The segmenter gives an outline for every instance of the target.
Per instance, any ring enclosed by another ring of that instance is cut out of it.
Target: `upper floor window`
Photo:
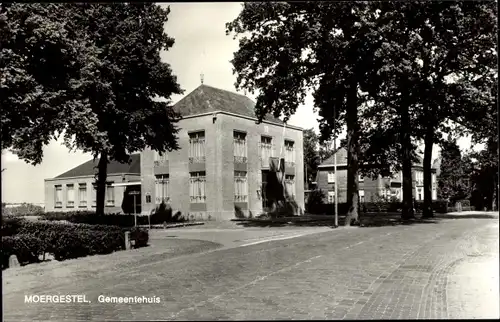
[[[55,208],[61,208],[62,206],[63,197],[62,190],[62,186],[60,185],[56,185],[55,188]]]
[[[154,151],[154,165],[157,166],[164,165],[168,160],[168,154],[166,151],[160,154],[160,152],[156,151]]]
[[[75,197],[74,190],[74,186],[73,184],[69,184],[66,186],[67,190],[67,202],[66,206],[69,208],[75,207],[74,206]]]
[[[189,147],[190,145],[189,154],[189,163],[205,163],[205,131],[200,131],[198,132],[194,132],[189,134]]]
[[[273,146],[272,145],[272,139],[271,137],[263,136],[261,138],[260,150],[262,159],[267,160],[271,157],[272,157]]]
[[[87,205],[87,184],[85,183],[80,183],[79,186],[78,196],[79,198],[79,207],[86,207]]]
[[[328,174],[328,183],[335,183],[335,172],[333,171],[329,171]]]
[[[204,172],[194,172],[190,173],[190,199],[191,203],[205,203],[206,201],[206,173]]]
[[[170,202],[169,185],[169,175],[167,174],[165,175],[157,175],[155,181],[155,200],[156,204],[166,203]]]
[[[295,155],[294,142],[289,140],[285,140],[284,145],[285,143],[285,162],[290,164],[293,165],[295,164]]]
[[[364,178],[363,175],[360,174],[358,177],[358,181],[360,182],[364,182]]]
[[[234,154],[234,161],[240,163],[246,163],[247,161],[247,152],[246,137],[246,133],[235,131],[233,132]]]

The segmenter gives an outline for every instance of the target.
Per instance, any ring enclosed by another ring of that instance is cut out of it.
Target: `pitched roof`
[[[189,116],[208,112],[223,111],[249,117],[256,118],[255,111],[255,103],[249,98],[243,95],[202,84],[175,104],[174,109],[183,116]],[[283,124],[283,121],[270,115],[266,115],[265,120],[281,124]]]
[[[120,163],[116,161],[111,161],[108,163],[107,172],[108,175],[112,174],[129,173],[136,174],[140,175],[140,154],[131,154],[131,164],[124,163]],[[54,178],[64,178],[82,176],[94,176],[99,159],[94,160],[90,160]]]
[[[342,149],[346,149],[345,148],[344,146],[341,146],[336,149],[334,153],[320,164],[321,165],[323,166],[328,165],[334,165],[334,157],[337,152]]]

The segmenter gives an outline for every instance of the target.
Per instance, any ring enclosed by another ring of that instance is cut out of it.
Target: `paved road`
[[[142,264],[138,263],[107,274],[98,274],[77,278],[73,281],[49,287],[29,286],[3,290],[4,321],[35,320],[146,320],[281,319],[351,319],[452,318],[499,318],[498,262],[499,246],[498,219],[450,219],[436,223],[368,228],[341,228],[295,238],[260,243],[243,247],[236,245],[209,250],[200,254],[161,259]],[[25,294],[84,294],[93,303],[81,304],[24,304]],[[98,303],[98,295],[160,297],[160,304],[122,304]]]

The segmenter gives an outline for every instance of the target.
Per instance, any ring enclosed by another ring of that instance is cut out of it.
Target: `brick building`
[[[375,179],[367,177],[359,176],[359,188],[360,202],[368,202],[375,201],[378,197],[395,198],[402,200],[402,172],[393,173],[392,177],[384,177],[380,176]],[[334,154],[332,156],[319,165],[316,180],[317,188],[326,192],[326,198],[325,202],[334,202],[334,186],[335,182],[334,161]],[[348,166],[347,157],[347,151],[343,146],[336,151],[337,159],[337,175],[338,185],[337,194],[339,203],[347,202],[347,170]],[[421,158],[418,163],[412,166],[412,173],[413,195],[416,201],[423,200],[423,164]],[[437,200],[437,191],[436,170],[433,166],[432,171],[432,199]]]
[[[96,204],[96,191],[94,187],[96,169],[99,159],[86,162],[54,178],[49,179],[45,179],[45,211],[64,211],[95,210]],[[105,213],[112,213],[122,212],[122,204],[127,187],[134,188],[140,191],[140,154],[132,154],[130,164],[124,164],[112,161],[108,164],[107,173],[107,181],[105,207]],[[138,209],[140,210],[139,198],[137,199]]]
[[[261,187],[265,184],[270,162],[277,162],[281,156],[285,161],[286,188],[295,198],[300,207],[304,208],[303,151],[303,132],[301,128],[282,124],[281,120],[268,116],[258,125],[254,109],[255,103],[245,96],[205,85],[201,85],[178,102],[173,108],[183,116],[179,123],[178,141],[180,149],[162,155],[148,148],[141,153],[141,164],[142,204],[143,214],[149,213],[163,201],[170,205],[172,209],[199,220],[227,220],[235,217],[235,207],[241,209],[243,213],[256,215],[260,213],[267,201]]]

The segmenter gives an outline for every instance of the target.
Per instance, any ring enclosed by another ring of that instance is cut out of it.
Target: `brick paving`
[[[283,319],[359,319],[498,318],[499,289],[491,287],[491,281],[498,278],[498,269],[492,268],[494,261],[498,262],[498,219],[461,219],[457,220],[440,220],[435,223],[367,228],[342,228],[296,238],[265,243],[244,247],[224,248],[195,255],[161,259],[147,263],[121,267],[119,271],[108,274],[96,272],[85,279],[77,278],[71,283],[62,283],[42,288],[3,288],[4,321],[59,320],[148,320]],[[24,294],[85,294],[92,304],[24,304]],[[97,297],[102,294],[113,296],[160,296],[160,304],[113,304],[97,303]]]

